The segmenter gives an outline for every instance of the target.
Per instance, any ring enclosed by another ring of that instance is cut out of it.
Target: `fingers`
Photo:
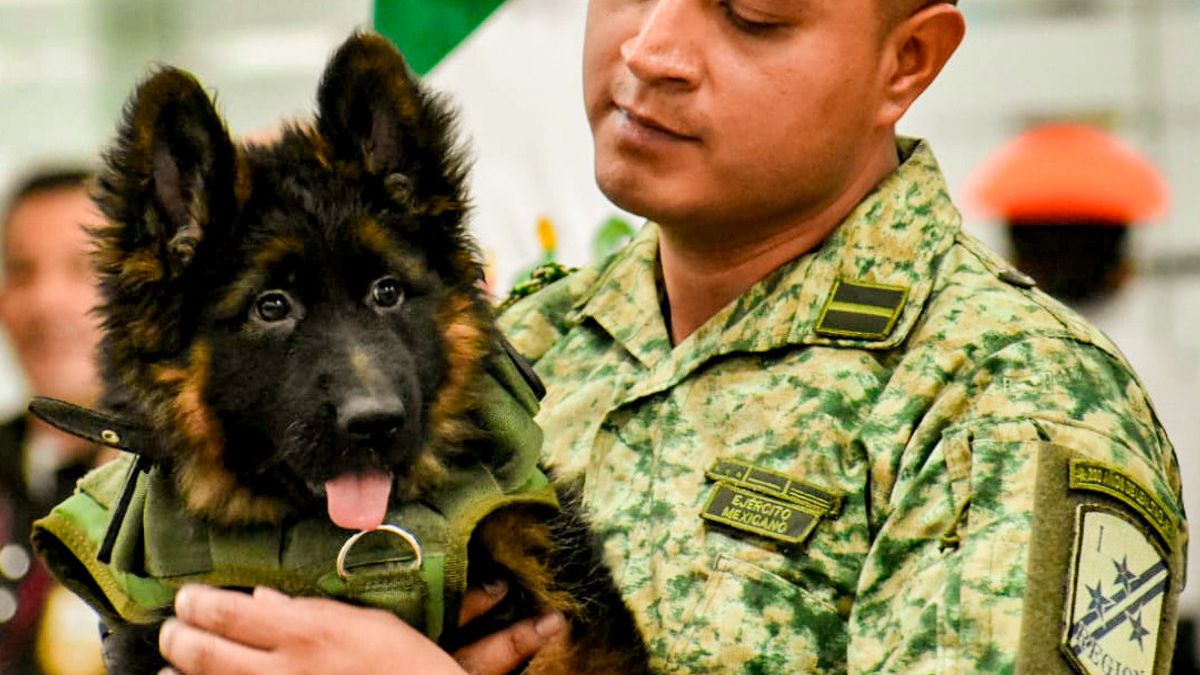
[[[298,672],[307,666],[319,668],[314,672],[331,672],[329,668],[314,665],[343,642],[356,640],[363,645],[343,645],[357,654],[381,645],[389,652],[395,649],[398,636],[414,643],[407,649],[415,655],[428,641],[382,611],[347,607],[324,599],[292,599],[271,589],[256,589],[254,595],[189,585],[176,596],[177,619],[167,621],[160,636],[160,651],[178,670],[189,675]],[[457,651],[452,662],[446,654],[428,642],[428,665],[417,672],[456,671],[454,660],[466,670],[477,675],[502,675],[515,669],[564,632],[566,623],[562,615],[554,612],[535,619],[527,619]],[[473,591],[474,597],[465,600],[461,615],[467,621],[488,610],[503,598],[508,586],[500,584]],[[356,626],[349,637],[340,630],[330,631],[331,625]],[[339,656],[332,661],[339,664],[346,659]]]
[[[480,589],[473,588],[468,591],[463,599],[459,617],[459,626],[464,625],[490,610],[504,598],[508,590],[508,584],[502,580],[497,580],[483,585]]]
[[[384,610],[357,607],[322,598],[290,598],[269,588],[257,588],[253,595],[188,585],[176,598],[177,618],[165,623],[159,642],[161,652],[180,672],[189,675],[227,675],[320,673],[324,675],[362,675],[366,673],[410,672],[425,675],[463,672],[451,656],[419,632]],[[396,654],[404,654],[404,664],[398,665],[392,661]]]
[[[268,649],[277,645],[291,623],[281,620],[280,615],[289,599],[280,592],[268,589],[256,589],[253,596],[241,592],[224,590],[203,586],[187,585],[176,594],[175,607],[177,617],[192,626],[238,642],[249,647]]]
[[[159,648],[164,657],[178,669],[190,675],[237,675],[269,672],[268,653],[233,642],[210,633],[206,633],[175,619],[164,622],[159,639]]]
[[[455,652],[454,657],[465,670],[473,675],[503,675],[515,669],[553,640],[563,634],[566,626],[565,618],[559,613],[550,613],[537,618],[524,620]]]

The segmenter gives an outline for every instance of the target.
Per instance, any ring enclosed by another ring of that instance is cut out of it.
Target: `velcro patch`
[[[1147,532],[1122,514],[1101,507],[1082,505],[1076,511],[1076,533],[1064,630],[1060,646],[1073,666],[1086,675],[1117,673],[1151,673],[1154,669],[1166,594],[1171,580],[1166,559]]]
[[[785,499],[745,489],[723,482],[718,481],[701,514],[704,519],[763,537],[791,544],[801,544],[812,532],[824,511],[818,511]]]
[[[835,284],[832,291],[823,308],[815,328],[815,333],[826,336],[871,339],[883,339],[890,334],[907,300],[909,288],[900,286],[893,286],[840,279]]]
[[[1069,485],[1071,489],[1097,492],[1111,496],[1126,504],[1143,516],[1162,538],[1169,549],[1179,528],[1175,518],[1156,496],[1130,475],[1118,468],[1104,463],[1074,457],[1070,462]]]
[[[798,506],[807,512],[834,517],[840,512],[842,499],[840,495],[835,495],[782,473],[758,467],[740,460],[728,459],[720,459],[705,474],[709,479],[739,486],[775,498],[781,498]]]

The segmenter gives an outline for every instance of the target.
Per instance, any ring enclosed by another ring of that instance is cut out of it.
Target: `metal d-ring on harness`
[[[339,577],[343,580],[348,580],[350,575],[345,566],[346,557],[355,544],[363,537],[374,532],[385,532],[403,539],[410,547],[414,554],[414,559],[407,565],[407,570],[419,570],[422,566],[424,559],[424,550],[420,541],[414,534],[399,526],[390,524],[382,524],[371,530],[362,530],[349,537],[342,546],[336,558],[336,570]]]

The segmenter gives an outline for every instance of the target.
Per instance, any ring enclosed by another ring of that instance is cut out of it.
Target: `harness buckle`
[[[362,530],[349,537],[342,546],[336,558],[336,572],[343,581],[348,580],[350,575],[345,566],[346,557],[355,544],[364,536],[373,532],[384,532],[399,537],[407,543],[414,553],[414,558],[409,564],[408,569],[413,570],[421,568],[424,556],[423,547],[419,539],[411,532],[399,526],[385,523],[371,530]]]

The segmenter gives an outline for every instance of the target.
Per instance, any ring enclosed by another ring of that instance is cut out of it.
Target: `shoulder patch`
[[[1029,542],[1016,672],[1097,675],[1165,675],[1170,672],[1180,591],[1185,578],[1184,545],[1187,535],[1179,529],[1164,544],[1146,511],[1154,508],[1143,504],[1150,494],[1141,495],[1150,480],[1134,466],[1079,455],[1077,449],[1038,440],[1036,499]],[[1172,503],[1164,503],[1177,523],[1180,515]],[[1143,482],[1136,484],[1130,480],[1137,475]]]
[[[1094,506],[1080,506],[1077,511],[1075,542],[1061,647],[1073,667],[1086,675],[1117,673],[1151,673],[1154,667],[1170,576],[1166,559],[1144,530],[1116,511]]]
[[[889,335],[906,303],[909,291],[907,287],[838,279],[825,303],[814,329],[817,334],[829,337],[845,337],[875,339],[883,339]]]
[[[1179,526],[1172,514],[1153,493],[1127,473],[1116,467],[1100,462],[1078,458],[1071,458],[1069,472],[1069,487],[1073,490],[1084,490],[1103,493],[1121,501],[1143,516],[1162,538],[1169,549]]]

